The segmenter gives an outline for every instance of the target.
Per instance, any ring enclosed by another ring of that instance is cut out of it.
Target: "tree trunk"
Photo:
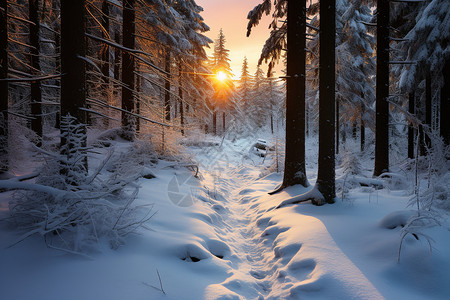
[[[138,65],[136,71],[138,75],[136,77],[136,88],[137,96],[135,100],[136,114],[140,115],[141,113],[141,107],[140,103],[141,99],[140,94],[141,96],[141,78],[142,74],[140,73],[140,69]],[[136,118],[136,132],[140,133],[140,128],[141,120],[140,118]]]
[[[309,137],[310,135],[310,110],[309,105],[306,105],[305,108],[305,117],[306,121],[305,119],[306,127],[306,136]]]
[[[8,171],[8,108],[9,104],[8,81],[0,81],[0,137],[1,141],[0,146],[0,173]],[[8,76],[8,56],[7,52],[8,44],[8,33],[7,10],[8,9],[7,0],[0,0],[0,79],[6,79]]]
[[[318,173],[316,186],[323,196],[326,203],[334,203],[335,193],[335,33],[336,29],[335,18],[336,0],[322,1],[320,3],[320,17],[321,21],[320,28],[320,39],[319,94],[319,143],[318,166]]]
[[[135,103],[133,94],[135,89],[135,60],[133,54],[127,51],[122,51],[122,81],[124,85],[122,88],[122,109],[129,112],[133,112],[135,108]],[[135,8],[134,10],[135,0],[123,0],[123,46],[130,49],[135,49]],[[122,127],[130,127],[133,122],[132,116],[122,111]]]
[[[61,73],[61,66],[60,55],[61,47],[60,32],[60,28],[57,22],[55,22],[54,30],[55,48],[54,52],[55,58],[55,69],[56,73]],[[58,2],[53,0],[52,5],[52,14],[56,17],[59,12]],[[55,127],[56,129],[60,129],[60,111],[57,111],[55,119]],[[61,79],[55,79],[55,85],[60,87],[61,83]],[[57,89],[57,96],[59,99],[60,95],[60,89]]]
[[[360,136],[360,149],[362,153],[365,149],[365,126],[364,121],[361,115],[361,119]]]
[[[440,134],[444,141],[445,145],[450,145],[450,119],[449,115],[450,111],[450,59],[446,61],[443,71],[442,69],[443,74],[443,78],[444,84],[441,90],[440,105]]]
[[[215,109],[214,108],[213,117],[213,134],[216,135],[217,131],[217,113]]]
[[[305,63],[306,54],[305,50],[306,46],[306,0],[288,0],[287,19],[288,26],[287,27],[287,63],[286,104],[286,135],[285,158],[285,165],[283,183],[279,190],[289,186],[300,184],[306,187],[308,183],[306,175],[305,160]]]
[[[120,80],[120,73],[121,55],[121,51],[117,46],[114,51],[114,79],[116,82]],[[121,44],[120,38],[120,34],[119,30],[116,29],[114,34],[114,38],[116,43]],[[114,95],[117,95],[118,93],[119,88],[116,85],[118,84],[115,84],[114,91]]]
[[[414,147],[415,149],[414,140],[415,132],[412,122],[409,122],[408,131],[408,158],[413,159],[414,159]],[[415,115],[415,95],[414,91],[410,93],[409,94],[408,112],[413,116]]]
[[[426,132],[425,139],[426,147],[426,151],[427,155],[431,146],[431,140],[430,136],[432,129],[432,93],[431,89],[432,87],[431,80],[431,76],[427,74],[426,79],[426,93],[425,114],[425,118]]]
[[[110,49],[108,45],[104,43],[101,53],[101,69],[103,77],[102,77],[104,85],[102,87],[103,100],[108,104],[111,104],[110,97],[111,96],[110,91],[110,82],[109,78],[110,74]],[[109,26],[109,4],[107,0],[102,0],[102,11],[101,24],[103,28],[102,33],[102,37],[105,39],[109,39]],[[105,117],[104,122],[107,129],[109,126],[109,120]]]
[[[85,45],[85,0],[76,1],[68,0],[61,0],[61,71],[64,75],[61,80],[61,101],[60,105],[61,113],[61,117],[71,116],[75,118],[78,124],[87,124],[86,112],[79,108],[86,108],[86,96],[85,79],[86,69],[84,60],[79,57],[85,57],[86,52]],[[79,146],[86,147],[86,127],[81,130],[84,131],[84,137]],[[66,145],[66,140],[62,137],[60,145]],[[61,136],[65,135],[65,128],[61,127]],[[62,155],[71,156],[70,151]],[[87,172],[87,161],[85,161],[85,166]]]
[[[389,94],[389,26],[390,2],[386,0],[379,0],[377,7],[377,59],[376,82],[376,124],[375,157],[374,176],[378,176],[385,172],[389,172],[389,106],[387,101]]]
[[[223,133],[225,133],[226,129],[226,116],[225,112],[222,112],[222,125]]]
[[[179,89],[180,107],[180,117],[181,133],[184,137],[184,104],[183,93],[182,70],[181,59],[179,62]]]
[[[357,138],[357,126],[356,121],[352,123],[352,136],[355,141]]]
[[[336,101],[336,131],[335,135],[336,141],[336,154],[339,154],[339,147],[340,135],[339,137],[340,131],[340,111],[339,106],[340,102],[338,98]]]
[[[171,64],[170,62],[171,58],[170,53],[167,49],[167,51],[165,59],[165,70],[166,74],[165,83],[165,96],[164,101],[165,113],[165,117],[166,121],[170,121],[171,120],[171,116],[170,95],[170,91],[171,87],[170,78]]]
[[[41,71],[40,67],[40,63],[39,26],[40,23],[38,15],[38,0],[29,0],[29,20],[33,23],[29,25],[30,35],[30,62],[31,68],[30,73],[35,76],[39,76]],[[31,83],[30,91],[31,105],[31,113],[33,117],[31,124],[31,128],[36,134],[39,137],[38,146],[40,146],[42,137],[43,130],[42,117],[42,108],[41,104],[42,100],[41,85],[41,81],[38,80]]]

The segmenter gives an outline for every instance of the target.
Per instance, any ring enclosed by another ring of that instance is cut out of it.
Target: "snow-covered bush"
[[[111,147],[107,150],[99,148],[93,149],[85,146],[83,126],[76,123],[73,117],[64,118],[61,125],[68,129],[64,137],[64,142],[60,154],[38,149],[45,158],[45,162],[40,169],[35,183],[18,183],[14,188],[18,189],[10,202],[10,213],[15,226],[24,232],[19,241],[36,234],[42,236],[48,247],[75,253],[87,253],[96,249],[100,241],[107,241],[112,248],[116,248],[123,243],[123,238],[127,235],[145,224],[151,217],[151,207],[137,206],[133,204],[138,192],[138,186],[134,183],[141,175],[140,169],[144,168],[143,160],[136,160],[137,156],[145,157],[143,147],[130,144],[122,153],[114,154],[115,149]],[[90,155],[90,162],[98,153],[106,154],[104,158],[93,171],[87,172],[87,160]]]

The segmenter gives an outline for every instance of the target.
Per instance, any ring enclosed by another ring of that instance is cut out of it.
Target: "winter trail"
[[[311,241],[311,248],[305,235],[305,244],[298,241],[305,232],[297,233],[295,228],[288,228],[276,215],[278,211],[273,210],[274,204],[280,197],[268,198],[267,191],[275,186],[281,177],[277,175],[259,179],[262,168],[256,158],[249,160],[241,159],[248,155],[245,147],[237,147],[230,144],[217,151],[229,155],[217,155],[216,167],[203,171],[204,181],[212,192],[212,197],[220,203],[221,207],[215,210],[221,214],[222,222],[214,226],[217,235],[231,250],[231,256],[228,263],[230,269],[225,280],[207,286],[204,295],[204,299],[303,299],[309,295],[315,298],[317,292],[326,297],[333,295],[333,284],[329,283],[330,279],[336,278],[337,291],[346,299],[361,299],[368,295],[371,299],[379,299],[383,298],[366,278],[338,248],[324,226],[318,219],[294,213],[294,217],[300,220],[299,227],[314,227],[310,234],[321,237],[316,241]],[[332,257],[314,256],[317,247],[323,247]],[[328,268],[323,265],[333,265],[332,259],[339,261],[335,268]],[[351,275],[339,274],[342,267],[342,272],[348,271]],[[319,245],[326,239],[330,245]],[[355,292],[358,288],[362,291]]]

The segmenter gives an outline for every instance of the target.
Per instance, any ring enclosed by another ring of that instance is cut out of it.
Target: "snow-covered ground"
[[[434,241],[432,254],[425,237],[408,235],[404,239],[399,263],[398,258],[401,226],[391,229],[413,208],[405,208],[412,194],[408,191],[390,188],[352,187],[336,204],[317,207],[307,203],[275,209],[283,200],[308,190],[300,187],[293,187],[272,196],[266,194],[280,183],[282,175],[273,172],[274,152],[264,159],[248,151],[254,140],[248,139],[220,139],[212,140],[202,137],[202,143],[186,142],[187,151],[201,167],[197,178],[195,169],[180,167],[180,164],[162,160],[151,167],[156,179],[138,179],[141,187],[137,200],[138,204],[154,204],[155,215],[149,223],[150,230],[141,229],[138,234],[128,237],[125,245],[113,251],[105,244],[98,253],[91,253],[89,258],[71,255],[47,248],[41,238],[33,237],[8,248],[19,236],[4,223],[0,222],[0,299],[23,300],[38,299],[53,300],[106,299],[111,300],[134,299],[382,299],[450,299],[450,222],[448,216],[440,218],[441,226],[428,227],[425,232]],[[0,213],[7,214],[8,193],[1,193]],[[316,171],[313,156],[308,165],[310,182],[314,183]],[[310,142],[307,149],[314,148],[314,142]]]

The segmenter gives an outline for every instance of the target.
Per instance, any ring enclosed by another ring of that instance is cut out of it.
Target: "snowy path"
[[[226,156],[227,162],[222,158],[217,161],[217,165],[227,167],[205,174],[205,182],[214,184],[210,189],[216,191],[214,195],[216,200],[220,200],[223,207],[221,212],[222,220],[215,228],[217,235],[231,250],[229,261],[230,269],[225,280],[208,286],[205,291],[204,299],[294,299],[301,298],[338,299],[379,299],[383,298],[373,286],[336,245],[323,224],[315,218],[300,215],[291,208],[273,211],[276,202],[288,195],[268,196],[266,192],[274,187],[281,176],[272,175],[267,178],[258,179],[261,170],[258,166],[246,165],[239,160],[231,161]],[[226,149],[230,152],[236,149]],[[304,230],[311,227],[315,229]]]

